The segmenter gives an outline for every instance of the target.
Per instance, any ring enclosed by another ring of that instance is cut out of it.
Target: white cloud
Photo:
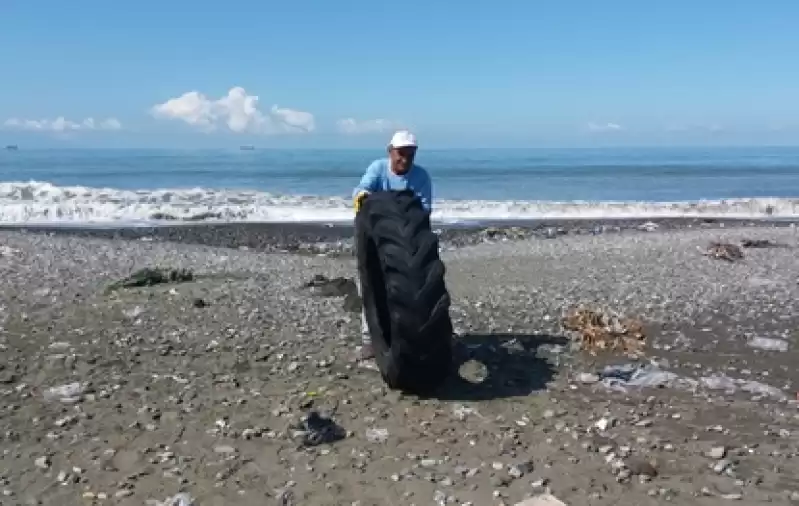
[[[10,128],[28,131],[51,132],[62,133],[76,131],[89,131],[96,130],[113,131],[122,129],[121,122],[115,118],[108,118],[99,122],[90,117],[85,119],[81,122],[76,122],[65,119],[62,115],[55,119],[41,119],[37,120],[27,119],[10,118],[4,122],[4,126]]]
[[[358,120],[354,118],[345,118],[337,121],[336,126],[338,131],[345,134],[351,134],[380,133],[401,128],[398,123],[390,120],[384,119]]]
[[[600,132],[619,131],[624,129],[620,124],[610,122],[606,123],[594,123],[592,122],[587,124],[588,130],[594,132]]]
[[[234,133],[263,133],[267,134],[297,132],[307,133],[315,130],[315,119],[311,113],[285,108],[281,108],[274,104],[266,114],[258,109],[259,96],[249,95],[242,87],[232,87],[226,96],[216,100],[211,100],[198,91],[187,92],[179,97],[172,98],[163,103],[153,106],[150,111],[154,117],[182,121],[205,132],[211,132],[223,125]]]

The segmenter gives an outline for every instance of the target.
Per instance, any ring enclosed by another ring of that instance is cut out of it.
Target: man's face
[[[392,171],[397,174],[404,174],[410,169],[413,163],[417,148],[415,147],[406,147],[396,148],[390,147],[389,150]]]

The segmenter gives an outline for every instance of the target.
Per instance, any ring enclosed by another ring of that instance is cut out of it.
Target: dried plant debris
[[[777,248],[786,247],[786,245],[778,243],[768,239],[744,239],[740,241],[743,248]]]
[[[600,311],[582,307],[578,307],[569,311],[563,318],[563,327],[577,333],[579,348],[593,355],[600,351],[621,351],[627,354],[640,354],[647,343],[642,323],[638,319],[626,318],[614,313]]]
[[[743,251],[740,246],[728,243],[712,242],[705,251],[699,249],[702,254],[711,258],[733,262],[744,259]]]
[[[135,272],[129,276],[118,281],[109,286],[108,291],[124,288],[129,288],[153,286],[158,284],[188,282],[194,280],[194,274],[189,269],[172,269],[150,268],[145,268]]]

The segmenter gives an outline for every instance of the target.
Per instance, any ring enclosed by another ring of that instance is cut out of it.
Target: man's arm
[[[379,190],[378,186],[380,175],[380,165],[378,161],[375,161],[370,164],[363,175],[359,183],[353,191],[353,199],[361,192],[374,192]]]

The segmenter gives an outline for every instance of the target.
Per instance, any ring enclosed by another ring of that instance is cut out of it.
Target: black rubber
[[[419,199],[410,191],[389,191],[370,194],[363,203],[355,221],[357,257],[363,304],[377,364],[383,378],[390,388],[416,393],[428,393],[440,385],[451,372],[453,327],[449,312],[450,299],[445,282],[445,267],[439,256],[439,239],[431,228],[429,215],[423,208]]]

